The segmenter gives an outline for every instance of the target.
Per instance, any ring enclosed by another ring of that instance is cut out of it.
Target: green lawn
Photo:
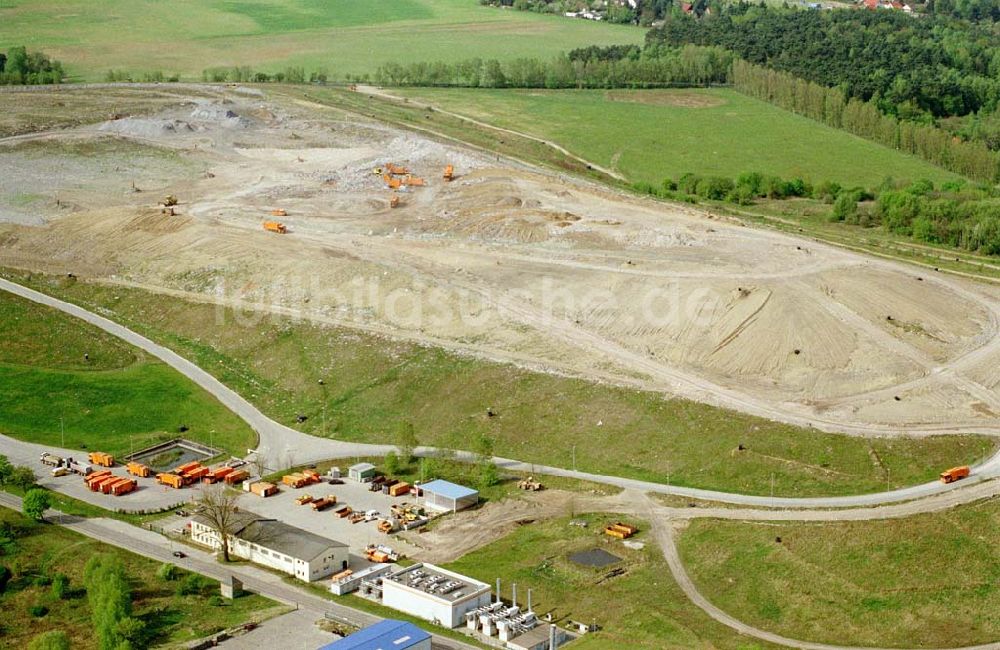
[[[212,606],[208,597],[218,593],[218,587],[206,587],[203,593],[181,596],[174,594],[177,583],[160,580],[154,575],[160,563],[97,541],[56,525],[33,523],[11,510],[0,508],[0,527],[12,526],[16,540],[6,553],[0,554],[0,563],[13,570],[13,578],[0,595],[0,605],[4,613],[0,620],[0,647],[25,647],[34,636],[50,630],[62,630],[69,636],[74,648],[96,648],[87,600],[82,588],[84,566],[91,556],[98,553],[110,553],[120,556],[132,581],[134,615],[146,624],[149,646],[188,641],[275,612],[278,604],[258,595],[245,595],[224,606]],[[49,586],[40,583],[57,573],[63,573],[70,578],[70,597],[62,600],[53,597]],[[27,610],[33,605],[44,605],[50,611],[42,617],[33,617]],[[188,575],[182,570],[180,576]]]
[[[792,638],[845,645],[892,647],[956,647],[1000,641],[1000,553],[995,542],[1000,534],[1000,505],[995,499],[943,512],[885,521],[814,524],[696,520],[680,539],[680,550],[689,572],[707,599],[742,621]]]
[[[574,642],[571,647],[581,650],[624,648],[656,650],[703,648],[750,650],[774,647],[742,637],[714,621],[690,603],[673,581],[662,555],[645,522],[624,519],[641,528],[636,540],[647,544],[643,550],[630,549],[602,534],[605,524],[624,520],[617,515],[585,515],[575,518],[589,522],[587,528],[570,526],[568,517],[544,521],[521,527],[506,537],[448,564],[448,568],[492,584],[500,577],[505,596],[509,598],[512,583],[518,583],[518,602],[523,604],[528,589],[532,590],[533,608],[540,616],[550,612],[557,621],[570,620],[598,623],[601,629]],[[599,547],[620,558],[621,562],[603,569],[585,567],[568,560],[570,554]],[[614,568],[625,568],[625,575],[604,578]]]
[[[325,67],[335,79],[350,73],[373,72],[378,65],[392,61],[416,60],[430,61],[477,57],[515,58],[521,56],[550,57],[562,51],[592,44],[641,43],[646,33],[643,29],[484,7],[475,0],[398,0],[374,2],[367,0],[149,0],[37,0],[33,1],[7,0],[0,2],[0,49],[21,44],[40,49],[65,62],[69,74],[78,79],[99,81],[107,70],[178,72],[189,78],[198,78],[205,67],[244,65],[273,72],[289,65],[301,65],[312,70]]]
[[[107,310],[111,317],[172,348],[209,371],[278,421],[313,434],[354,441],[391,442],[402,421],[411,423],[421,443],[467,450],[481,433],[494,437],[496,455],[542,464],[572,468],[574,451],[578,470],[736,492],[766,494],[784,495],[853,494],[933,480],[942,468],[978,460],[993,451],[991,439],[975,436],[867,440],[785,425],[686,400],[534,372],[342,329],[267,317],[259,323],[227,313],[223,325],[216,325],[216,308],[121,287],[111,288],[36,275],[32,281],[38,289],[99,310]]]
[[[617,170],[631,181],[646,181],[658,184],[666,177],[677,178],[686,173],[734,177],[749,170],[786,177],[800,176],[815,182],[832,180],[851,185],[874,186],[888,175],[898,179],[930,178],[936,183],[956,176],[913,157],[864,140],[727,89],[574,91],[439,89],[398,89],[391,92],[427,101],[441,108],[557,142],[573,153],[599,165]]]
[[[67,448],[98,449],[117,454],[180,435],[179,427],[188,426],[184,436],[238,453],[254,445],[255,433],[202,389],[172,369],[98,329],[55,310],[0,292],[0,327],[10,345],[0,346],[0,432],[42,444],[61,445],[64,431]]]

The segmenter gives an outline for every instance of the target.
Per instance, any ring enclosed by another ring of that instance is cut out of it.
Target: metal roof
[[[419,486],[421,490],[456,500],[464,498],[478,495],[478,491],[470,488],[439,479]]]
[[[277,520],[264,518],[248,511],[241,511],[234,516],[235,521],[229,532],[237,538],[304,561],[311,561],[335,547],[348,547],[345,543],[323,537],[308,531],[289,525]],[[211,522],[201,514],[195,514],[192,519],[210,528],[214,528]]]
[[[348,636],[323,646],[317,650],[406,650],[430,638],[430,634],[410,623],[388,619],[377,623]]]
[[[349,471],[364,472],[376,469],[374,464],[367,462],[363,462],[354,465],[349,468]]]

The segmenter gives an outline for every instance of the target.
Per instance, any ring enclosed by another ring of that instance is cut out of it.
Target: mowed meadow
[[[555,141],[574,154],[624,175],[630,181],[644,181],[659,184],[666,176],[676,179],[686,173],[735,177],[744,172],[754,171],[788,178],[800,177],[813,182],[832,180],[846,185],[875,186],[886,177],[913,180],[926,178],[938,183],[958,176],[915,157],[832,128],[729,89],[609,90],[565,91],[419,88],[392,90],[398,94],[498,126]]]
[[[176,0],[170,3],[159,0],[0,0],[0,51],[19,44],[41,50],[62,61],[74,81],[100,81],[111,68],[138,74],[158,70],[168,74],[178,73],[185,79],[199,79],[204,67],[247,66],[272,73],[288,66],[303,66],[309,71],[324,69],[333,78],[373,72],[379,65],[394,61],[443,61],[473,57],[508,59],[520,57],[547,58],[573,48],[595,44],[642,43],[646,29],[480,6],[477,0]]]

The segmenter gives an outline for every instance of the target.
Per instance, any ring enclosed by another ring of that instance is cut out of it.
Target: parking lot
[[[240,500],[240,507],[263,516],[280,520],[288,524],[349,545],[352,553],[352,567],[363,566],[367,564],[359,557],[368,544],[384,544],[405,555],[412,556],[418,549],[390,535],[377,532],[377,520],[352,524],[348,518],[339,518],[333,511],[345,503],[356,512],[375,510],[385,516],[389,516],[391,504],[414,503],[416,498],[410,496],[393,498],[383,494],[369,491],[369,485],[345,479],[343,485],[333,485],[326,482],[296,489],[280,484],[278,494],[264,498],[246,492]],[[309,504],[297,505],[294,500],[304,493],[316,498],[332,495],[337,497],[337,505],[320,512],[314,511]]]

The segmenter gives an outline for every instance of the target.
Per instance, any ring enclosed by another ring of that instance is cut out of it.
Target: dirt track
[[[0,165],[19,172],[0,184],[0,265],[63,272],[211,301],[239,304],[364,328],[516,363],[672,393],[780,420],[855,434],[997,432],[1000,428],[1000,307],[997,290],[718,219],[692,208],[672,207],[627,197],[328,110],[220,89],[154,115],[0,142]],[[428,185],[402,194],[402,207],[389,209],[389,192],[372,169],[388,161],[406,165]],[[287,236],[264,233],[259,226],[274,208],[286,209]],[[162,215],[156,203],[169,192],[181,199],[175,216]],[[447,184],[439,177],[445,163],[455,164],[460,178]],[[28,178],[38,179],[29,195],[21,189]]]

